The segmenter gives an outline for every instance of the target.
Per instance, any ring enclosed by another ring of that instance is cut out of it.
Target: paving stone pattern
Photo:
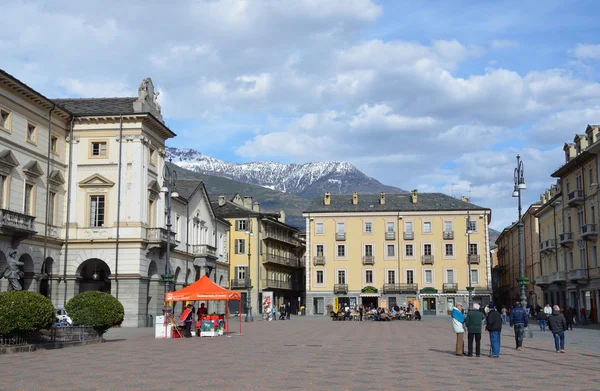
[[[576,347],[569,344],[569,337],[578,333],[580,339],[600,340],[598,330],[578,330],[567,333],[566,354],[556,354],[550,333],[536,332],[534,339],[526,339],[523,352],[516,351],[510,328],[503,332],[500,359],[488,358],[489,346],[487,334],[482,337],[482,358],[454,356],[455,339],[449,320],[427,320],[420,322],[397,321],[391,322],[333,322],[323,318],[293,317],[291,321],[245,323],[243,336],[160,340],[153,338],[151,329],[108,331],[108,343],[60,350],[41,351],[0,356],[0,389],[13,391],[46,390],[60,391],[125,390],[327,390],[440,390],[447,391],[516,389],[539,390],[600,390],[600,378],[597,365],[600,353],[582,344]],[[234,330],[239,320],[235,319],[232,324]]]

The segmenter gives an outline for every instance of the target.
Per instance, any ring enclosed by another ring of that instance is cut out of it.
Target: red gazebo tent
[[[240,310],[239,312],[241,315],[241,297],[240,293],[222,287],[216,284],[207,276],[202,276],[199,280],[188,286],[177,291],[165,293],[165,301],[169,302],[180,301],[200,301],[221,300],[226,301],[226,332],[229,333],[229,301],[239,301]],[[240,320],[240,335],[242,332],[242,323]]]

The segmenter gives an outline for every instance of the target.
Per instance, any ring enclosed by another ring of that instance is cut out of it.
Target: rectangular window
[[[246,266],[238,266],[236,267],[237,271],[236,273],[238,281],[239,280],[245,280],[246,278]]]
[[[247,220],[237,220],[236,223],[236,230],[239,231],[246,231],[247,227]]]
[[[150,227],[154,227],[155,223],[155,201],[153,200],[149,200],[148,209],[148,223]]]
[[[338,270],[337,276],[338,284],[346,284],[346,274],[345,270]]]
[[[395,276],[395,270],[388,270],[387,275],[387,280],[388,284],[394,284],[396,283]]]
[[[454,256],[454,253],[453,248],[454,248],[453,244],[447,243],[445,245],[445,255],[448,256]]]
[[[56,193],[54,192],[49,192],[48,197],[48,224],[50,225],[54,225],[55,223],[56,200]]]
[[[107,143],[105,142],[93,142],[91,143],[92,147],[92,156],[106,156],[107,154]]]
[[[244,254],[246,253],[245,248],[245,239],[236,239],[235,242],[235,253],[238,254]]]
[[[406,273],[406,283],[409,284],[413,284],[414,282],[414,271],[412,270],[407,270]]]
[[[372,233],[372,222],[365,222],[364,227],[365,234],[366,233]]]
[[[371,270],[366,270],[365,273],[365,283],[368,284],[372,284],[373,282],[373,271]]]
[[[150,148],[150,164],[154,165],[154,166],[156,165],[157,157],[157,152],[155,148]]]
[[[7,181],[7,177],[2,175],[0,175],[0,208],[4,208],[5,204],[5,194],[7,194],[6,185]]]
[[[27,141],[29,141],[35,143],[36,141],[36,126],[31,124],[27,124]]]
[[[454,283],[454,275],[453,270],[447,270],[446,273],[446,277],[447,283],[452,284]]]
[[[432,245],[430,244],[424,244],[423,247],[423,255],[430,256],[428,255],[432,255]]]
[[[373,246],[371,245],[365,245],[365,249],[364,247],[365,252],[364,256],[373,256]]]
[[[337,248],[337,256],[340,257],[344,257],[346,256],[345,245],[338,245]]]
[[[413,245],[411,244],[406,244],[405,247],[405,256],[409,257],[413,257],[414,256],[414,252]]]
[[[470,220],[468,226],[469,224],[469,230],[473,232],[477,232],[477,221],[473,220]]]
[[[406,221],[408,222],[405,222],[405,232],[410,233],[414,232],[413,231],[413,224],[414,223]]]
[[[316,223],[316,234],[324,234],[324,223]]]
[[[395,245],[387,245],[387,256],[390,257],[395,257]]]
[[[478,275],[478,270],[471,270],[471,285],[474,286],[479,284]]]
[[[423,233],[431,233],[432,231],[432,223],[430,222],[424,222],[423,225]]]
[[[444,232],[451,232],[453,231],[452,226],[452,221],[444,221]]]
[[[56,154],[58,153],[58,137],[54,136],[52,136],[51,139],[51,151]]]
[[[425,283],[427,284],[431,284],[433,283],[432,274],[432,270],[425,270]]]
[[[470,243],[469,246],[469,255],[477,255],[478,253],[478,244],[476,243]]]
[[[24,202],[24,214],[32,216],[33,215],[34,197],[34,185],[26,183],[25,187]]]
[[[598,268],[597,250],[597,245],[593,245],[592,248],[592,255],[591,253],[592,259],[592,267],[596,268],[597,266]]]
[[[345,223],[339,222],[337,224],[337,233],[345,233]]]
[[[6,130],[10,130],[10,114],[11,113],[6,110],[2,109],[0,109],[0,128],[2,128]]]
[[[590,184],[590,188],[592,183],[596,183],[595,182],[593,179],[593,175],[592,168],[589,168],[588,171],[588,183]]]
[[[395,226],[393,222],[387,222],[386,227],[387,232],[392,232],[393,234],[395,227]]]
[[[316,250],[317,256],[324,256],[324,246],[322,245],[316,245]]]
[[[324,282],[324,274],[323,270],[317,270],[316,275],[316,283],[319,284],[323,284]]]
[[[90,196],[90,227],[103,227],[105,223],[105,197],[102,195],[97,195],[93,196]]]

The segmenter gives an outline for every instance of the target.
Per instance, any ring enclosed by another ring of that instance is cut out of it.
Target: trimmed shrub
[[[0,293],[0,334],[5,335],[17,332],[26,332],[49,328],[52,326],[55,318],[55,310],[51,301],[46,297],[38,293],[26,291],[9,291]]]
[[[92,326],[101,336],[110,328],[121,324],[124,318],[124,307],[116,298],[109,294],[97,291],[89,291],[76,295],[66,303],[65,309],[73,321],[79,325]]]

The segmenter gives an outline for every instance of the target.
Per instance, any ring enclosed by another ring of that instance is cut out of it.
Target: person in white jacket
[[[544,313],[548,316],[552,314],[552,309],[550,305],[551,304],[546,304],[546,306],[544,308]]]
[[[462,304],[459,303],[453,308],[451,313],[453,330],[456,334],[457,338],[456,341],[456,355],[458,356],[467,355],[464,351],[464,332],[465,334],[464,326],[465,316],[462,312]]]

